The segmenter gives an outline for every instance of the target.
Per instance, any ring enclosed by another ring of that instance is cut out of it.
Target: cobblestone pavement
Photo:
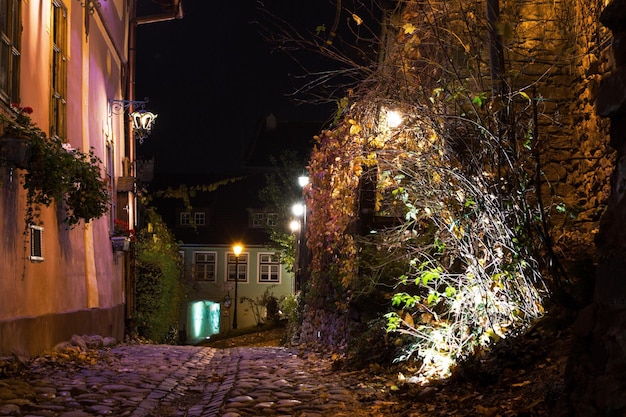
[[[207,347],[158,345],[118,345],[107,350],[95,360],[86,358],[77,365],[67,366],[33,363],[23,376],[10,379],[0,379],[0,416],[55,417],[125,416],[134,417],[179,416],[199,417],[280,416],[351,416],[359,405],[354,391],[347,387],[331,370],[329,362],[313,357],[306,359],[298,356],[295,350],[281,347],[267,347],[216,349]]]

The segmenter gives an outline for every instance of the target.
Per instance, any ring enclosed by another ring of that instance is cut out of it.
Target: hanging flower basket
[[[123,251],[125,252],[129,250],[130,246],[131,240],[129,237],[123,236],[113,236],[109,239],[111,239],[113,251]]]
[[[41,207],[48,207],[55,201],[66,211],[64,221],[71,229],[81,221],[88,222],[93,219],[100,218],[109,210],[110,197],[107,184],[102,174],[102,162],[91,147],[86,153],[73,148],[60,137],[49,137],[30,119],[33,109],[12,103],[10,111],[0,111],[0,164],[12,167],[25,168],[22,184],[26,192],[26,216],[25,220],[27,224],[40,224]]]
[[[0,159],[6,162],[7,165],[13,167],[23,169],[27,169],[30,161],[32,145],[31,141],[27,138],[13,137],[8,137],[0,137]]]

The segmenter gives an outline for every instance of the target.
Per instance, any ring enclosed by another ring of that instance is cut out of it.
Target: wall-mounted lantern
[[[152,127],[154,122],[158,115],[154,114],[151,112],[144,110],[139,110],[131,113],[130,115],[132,122],[132,126],[136,137],[141,144],[143,141],[151,132]]]
[[[109,101],[110,114],[114,114],[118,115],[123,113],[130,108],[134,111],[129,113],[129,117],[132,123],[132,127],[134,135],[139,141],[141,145],[143,142],[151,132],[154,122],[158,115],[145,110],[145,105],[150,100],[146,97],[143,101],[135,100],[115,100],[113,99]]]

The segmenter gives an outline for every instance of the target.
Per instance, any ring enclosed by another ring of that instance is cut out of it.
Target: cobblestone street
[[[24,377],[0,380],[0,416],[54,417],[125,416],[138,417],[155,416],[226,417],[268,415],[312,416],[343,415],[354,415],[347,411],[359,406],[356,398],[330,370],[329,363],[316,358],[302,359],[292,350],[279,347],[241,347],[226,349],[190,346],[148,345],[119,345],[99,353],[100,357],[96,359],[85,358],[81,363],[70,366],[61,366],[35,361]]]
[[[53,351],[22,363],[6,358],[0,358],[0,416],[31,417],[87,417],[106,416],[159,417],[178,416],[201,417],[237,417],[270,416],[293,417],[383,417],[392,416],[415,417],[453,416],[457,417],[496,416],[510,417],[533,416],[559,416],[557,404],[563,391],[563,375],[572,340],[571,331],[553,331],[549,326],[520,337],[505,348],[481,359],[479,367],[466,368],[450,380],[423,386],[399,382],[402,372],[407,376],[411,369],[373,366],[360,370],[342,369],[342,359],[306,350],[302,346],[286,348],[277,345],[281,332],[265,332],[210,342],[212,346],[184,346],[141,344],[118,344],[90,336],[76,337]]]

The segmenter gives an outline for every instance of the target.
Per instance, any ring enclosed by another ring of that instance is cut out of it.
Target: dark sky
[[[294,91],[293,75],[302,73],[284,53],[271,53],[275,46],[264,40],[259,31],[265,25],[257,9],[258,3],[251,0],[210,1],[206,0],[183,0],[184,19],[142,25],[137,28],[137,58],[135,92],[136,98],[149,97],[148,110],[158,114],[153,132],[138,149],[139,155],[155,155],[156,172],[187,173],[218,173],[235,171],[240,165],[241,156],[259,121],[272,111],[281,120],[328,120],[335,108],[331,105],[298,105],[286,96]],[[270,0],[265,2],[266,7],[302,30],[311,30],[320,23],[331,26],[335,6],[329,0]]]

